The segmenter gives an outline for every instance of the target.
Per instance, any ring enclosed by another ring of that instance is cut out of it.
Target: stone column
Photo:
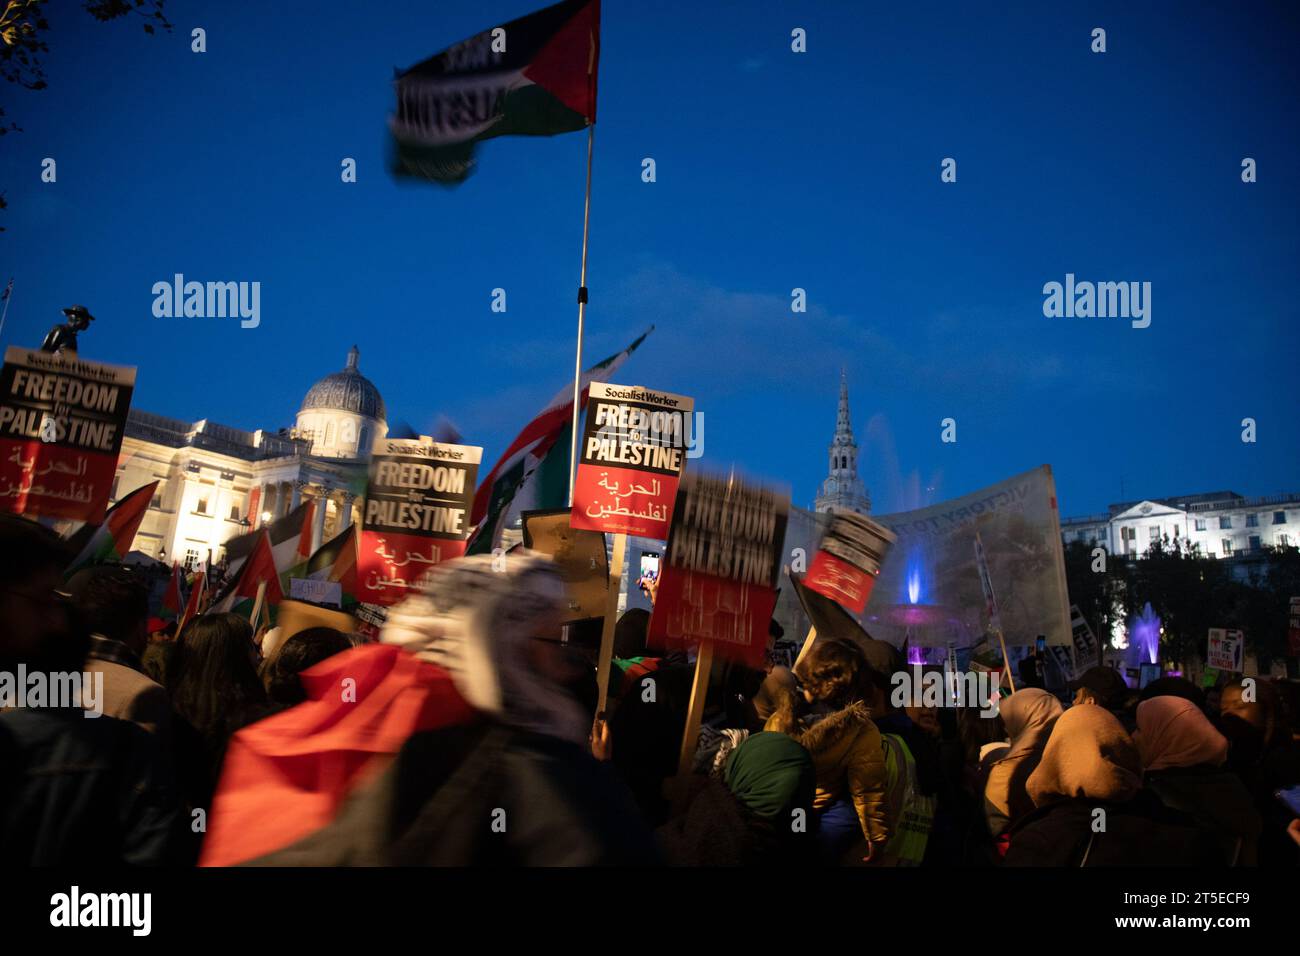
[[[350,492],[343,492],[341,496],[341,503],[340,533],[345,530],[351,527],[353,522],[353,510],[354,502],[357,496]]]
[[[312,538],[312,552],[322,547],[328,499],[328,489],[322,489],[316,499],[316,506],[314,510]]]

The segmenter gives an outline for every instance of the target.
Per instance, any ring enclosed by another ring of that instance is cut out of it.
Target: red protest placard
[[[12,513],[53,517],[99,523],[103,521],[116,469],[135,379],[135,369],[87,361],[66,353],[55,354],[9,347],[0,376],[0,509]]]
[[[718,655],[755,665],[761,661],[766,647],[769,624],[776,600],[776,588],[789,509],[789,497],[766,488],[732,479],[688,476],[681,481],[647,638],[650,646],[678,649],[711,640]]]
[[[685,463],[693,404],[690,398],[638,387],[591,382],[588,410],[575,482],[570,524],[574,528],[663,539],[668,536],[678,482]]]
[[[863,612],[885,557],[896,538],[892,532],[866,517],[851,513],[835,513],[803,582],[809,588],[859,614]]]
[[[374,447],[361,530],[357,569],[359,601],[385,607],[401,600],[431,566],[463,555],[470,530],[469,519],[482,448],[438,443],[422,436],[419,440],[380,440]]]

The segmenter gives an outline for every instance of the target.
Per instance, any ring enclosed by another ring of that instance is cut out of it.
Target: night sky
[[[592,207],[588,365],[658,326],[617,379],[692,396],[705,417],[706,465],[785,481],[807,506],[826,472],[841,367],[847,368],[863,475],[879,513],[955,497],[1045,462],[1054,466],[1064,515],[1098,512],[1117,500],[1219,490],[1258,495],[1297,491],[1300,219],[1297,215],[1299,21],[1294,4],[1111,3],[1068,12],[1043,4],[605,2]],[[100,25],[68,0],[50,9],[49,90],[0,89],[7,116],[24,130],[1,137],[0,283],[17,278],[2,343],[35,347],[64,305],[85,302],[99,319],[81,341],[82,357],[139,366],[135,408],[251,429],[288,426],[313,381],[342,367],[352,343],[396,420],[425,431],[446,414],[491,464],[513,435],[572,375],[586,134],[489,141],[474,177],[455,189],[393,181],[386,160],[392,72],[539,5],[537,0],[221,3],[167,2],[175,33],[145,36],[137,20]],[[180,272],[189,280],[261,282],[261,327],[243,330],[236,319],[154,318],[152,286]],[[1151,282],[1152,325],[1135,330],[1126,319],[1044,318],[1043,283],[1078,280]],[[191,53],[190,30],[206,28],[208,53]],[[790,52],[792,28],[807,29],[808,53]],[[57,159],[58,182],[40,182],[42,158]],[[1107,53],[1090,52],[1092,28],[1107,29]],[[357,159],[358,183],[340,182],[343,158]],[[1242,158],[1258,161],[1258,183],[1241,182]],[[957,419],[957,443],[940,443],[943,418]],[[957,159],[957,183],[939,181],[943,158]],[[790,312],[793,288],[807,289],[808,312]],[[1258,442],[1240,441],[1244,417],[1257,420]],[[491,312],[492,289],[506,289],[508,312]],[[644,157],[657,161],[657,183],[640,181]]]

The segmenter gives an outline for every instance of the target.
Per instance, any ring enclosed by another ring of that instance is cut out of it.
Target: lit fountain
[[[925,602],[925,576],[919,555],[914,552],[908,559],[901,602],[896,604],[869,604],[862,619],[863,626],[875,637],[888,641],[896,647],[908,646],[908,664],[939,663],[948,644],[966,647],[973,643],[969,630],[958,616],[946,608]],[[934,661],[927,661],[926,653],[932,647],[939,655]]]
[[[1141,614],[1132,621],[1129,628],[1130,645],[1138,648],[1141,663],[1158,663],[1161,625],[1159,617],[1154,613],[1151,604],[1147,601]]]

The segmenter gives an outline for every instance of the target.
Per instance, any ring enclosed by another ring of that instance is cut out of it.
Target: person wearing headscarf
[[[1238,777],[1225,767],[1230,745],[1193,701],[1177,696],[1155,696],[1138,704],[1136,715],[1137,727],[1134,737],[1145,768],[1145,783],[1168,807],[1188,813],[1213,834],[1230,865],[1255,866],[1257,859],[1257,845],[1261,824],[1250,795]]]
[[[591,756],[590,717],[564,687],[573,680],[572,659],[559,642],[566,605],[559,569],[546,556],[519,550],[508,555],[503,571],[491,555],[475,555],[436,565],[402,604],[392,606],[380,636],[380,651],[395,647],[438,674],[447,675],[474,715],[468,721],[416,731],[400,748],[391,764],[352,792],[328,826],[256,861],[259,865],[507,865],[569,866],[653,864],[659,860],[652,837],[611,768]],[[326,667],[366,648],[354,648],[317,666]],[[310,694],[314,668],[303,674]]]
[[[1034,809],[1034,804],[1026,791],[1026,782],[1037,767],[1054,725],[1064,709],[1056,697],[1042,689],[1028,688],[1016,692],[1000,702],[999,711],[1010,741],[1009,746],[989,769],[987,782],[984,790],[984,812],[990,834],[996,838],[1003,834],[1019,819]]]
[[[674,865],[739,866],[764,865],[801,865],[812,861],[814,852],[810,822],[815,782],[813,759],[797,741],[783,733],[761,732],[746,738],[727,758],[722,781],[710,776],[688,775],[675,777],[666,785],[673,804],[670,821],[655,831],[666,860]]]
[[[1112,713],[1097,704],[1079,703],[1057,717],[1038,766],[1029,777],[1025,789],[1037,808],[1011,827],[1006,866],[1216,866],[1225,862],[1214,840],[1192,817],[1164,806],[1156,796],[1142,787],[1142,763],[1137,746]]]
[[[554,865],[647,864],[659,861],[654,841],[612,770],[591,755],[591,718],[564,688],[572,679],[572,660],[559,642],[566,603],[561,573],[547,557],[520,550],[510,553],[503,567],[489,555],[466,557],[435,566],[405,601],[391,608],[379,644],[365,645],[332,657],[301,674],[308,701],[261,723],[260,753],[252,754],[244,770],[252,774],[267,762],[265,749],[278,746],[285,781],[336,775],[360,748],[368,759],[360,770],[347,763],[350,786],[345,794],[310,794],[303,808],[319,815],[322,796],[330,819],[303,836],[245,861],[261,865]],[[331,759],[302,768],[303,751],[311,748],[293,730],[303,720],[311,723],[311,742]],[[355,703],[337,708],[341,680],[355,684]],[[297,812],[281,798],[278,812],[298,827]],[[228,854],[205,856],[205,862],[220,864]],[[282,798],[295,793],[284,784],[275,792]]]

